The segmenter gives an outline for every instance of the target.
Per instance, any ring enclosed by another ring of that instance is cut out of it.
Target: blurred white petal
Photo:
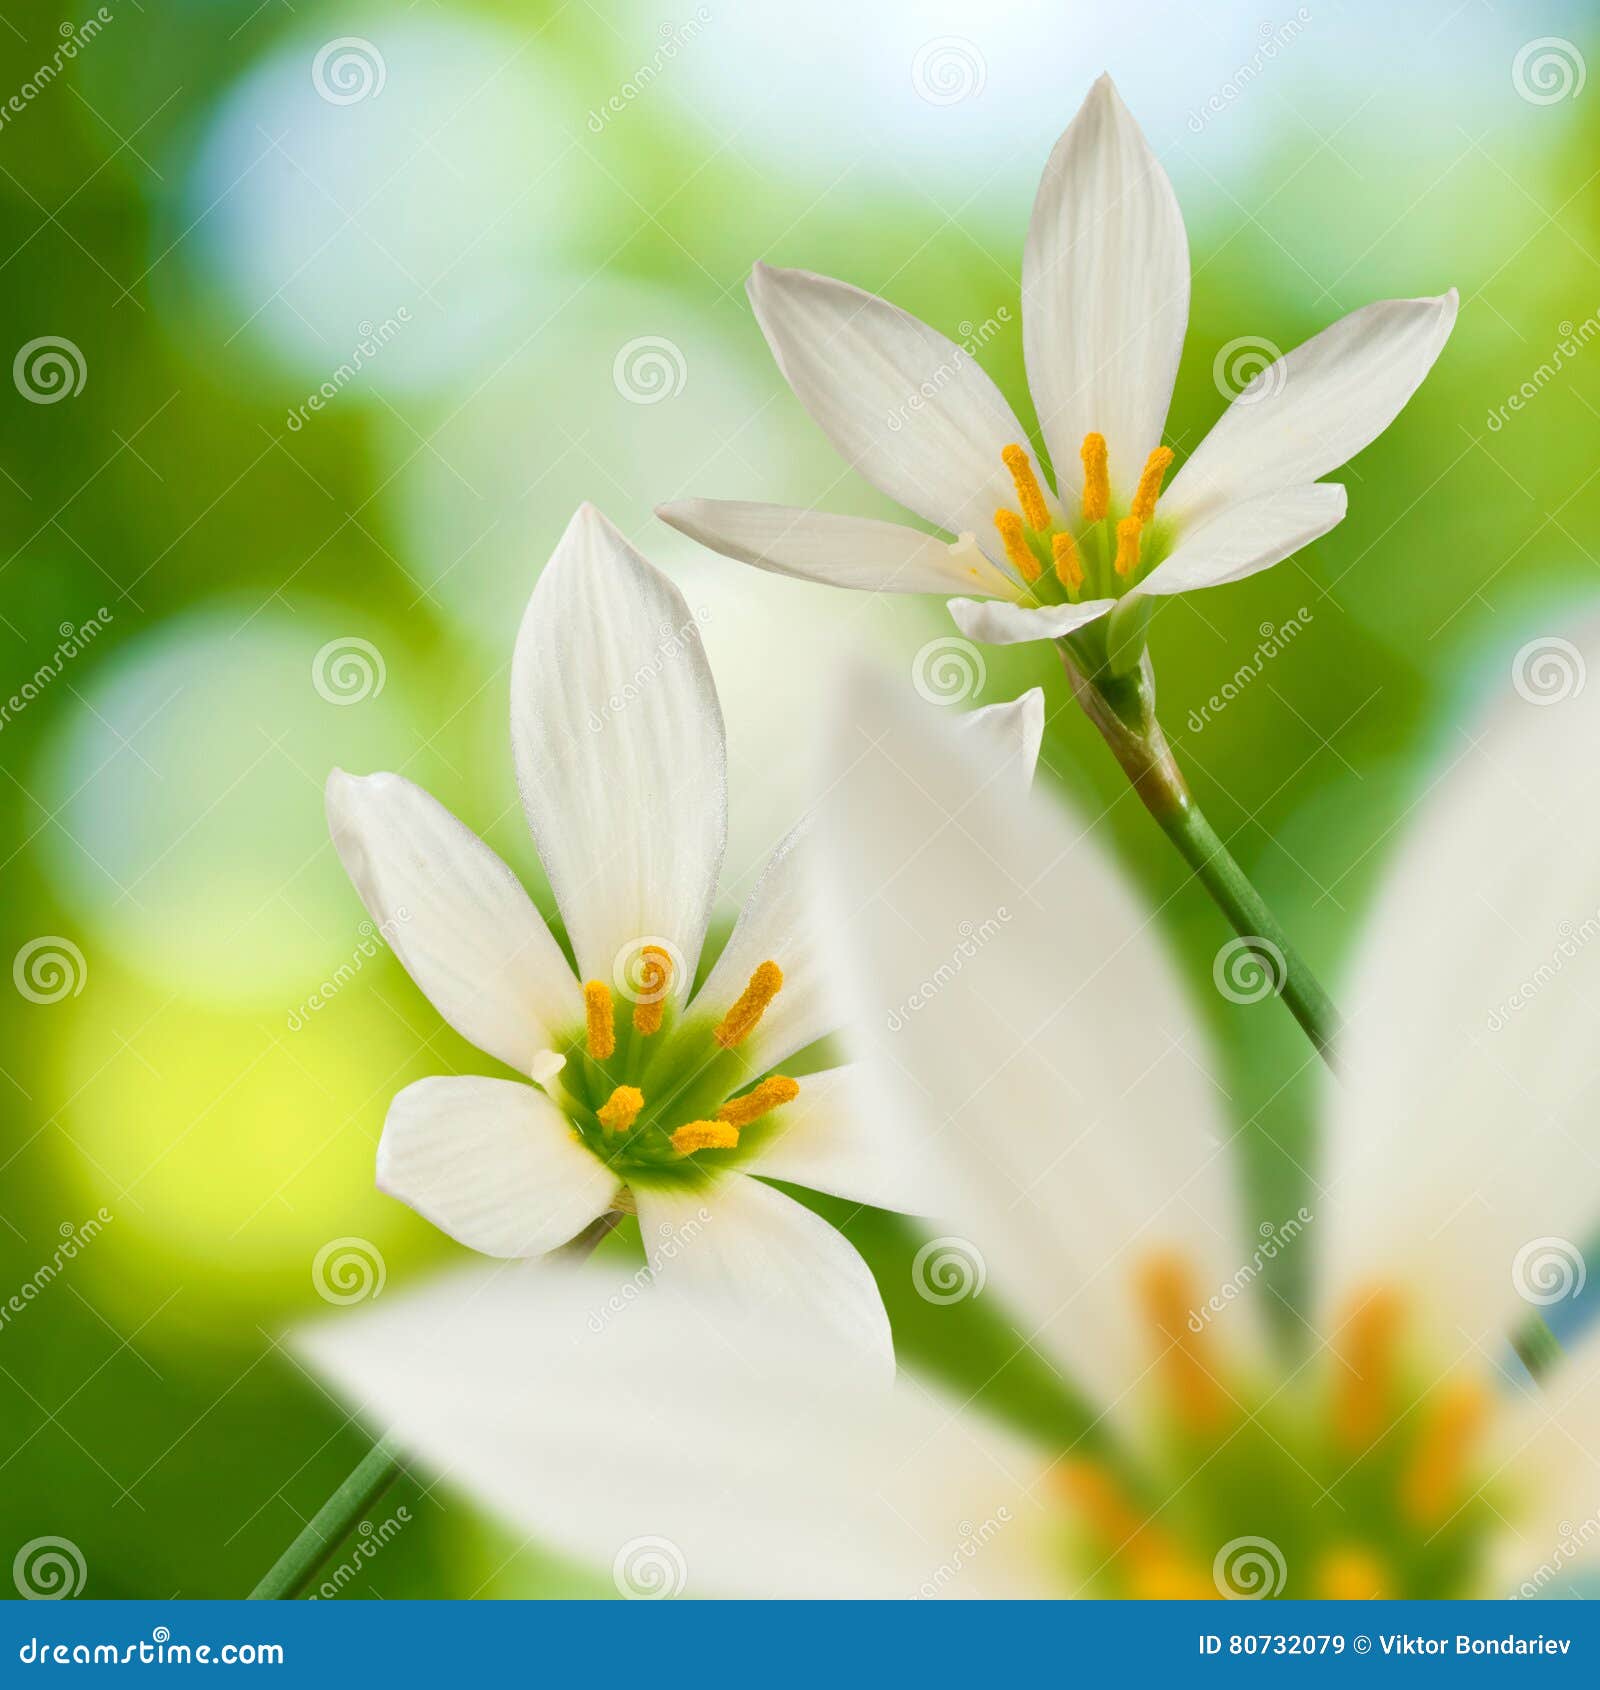
[[[979,750],[979,754],[992,764],[1014,770],[1017,788],[1025,790],[1031,786],[1036,769],[1045,725],[1045,705],[1043,689],[1034,687],[1013,700],[980,708],[956,718],[957,726]]]

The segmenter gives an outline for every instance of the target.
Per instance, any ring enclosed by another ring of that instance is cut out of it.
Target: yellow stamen
[[[1109,1559],[1128,1558],[1130,1594],[1139,1599],[1215,1599],[1219,1592],[1203,1568],[1187,1560],[1163,1532],[1133,1507],[1115,1477],[1093,1461],[1075,1460],[1065,1464],[1052,1476],[1068,1502]]]
[[[1122,519],[1117,525],[1117,548],[1115,558],[1115,568],[1118,575],[1124,577],[1133,573],[1138,567],[1140,555],[1140,537],[1143,524],[1139,517],[1131,515]]]
[[[1145,1262],[1138,1277],[1137,1290],[1147,1319],[1160,1340],[1160,1360],[1171,1405],[1181,1426],[1193,1431],[1212,1431],[1226,1417],[1227,1398],[1208,1363],[1208,1348],[1189,1323],[1195,1306],[1188,1274],[1177,1257],[1162,1255]]]
[[[1136,1600],[1215,1600],[1220,1596],[1215,1580],[1201,1565],[1177,1553],[1160,1551],[1137,1557],[1129,1582],[1129,1594]]]
[[[1055,569],[1058,578],[1069,591],[1076,591],[1083,583],[1085,576],[1072,535],[1065,532],[1058,532],[1052,536],[1052,547]]]
[[[644,973],[643,996],[635,1003],[633,1011],[633,1027],[641,1036],[650,1036],[660,1029],[672,980],[673,966],[671,955],[662,947],[647,944],[640,953]]]
[[[1090,1460],[1072,1460],[1059,1467],[1053,1476],[1071,1508],[1081,1516],[1090,1531],[1109,1549],[1119,1549],[1145,1529],[1146,1522],[1129,1504],[1116,1480],[1103,1467]]]
[[[1483,1391],[1469,1382],[1456,1382],[1444,1386],[1426,1414],[1415,1453],[1401,1481],[1401,1498],[1408,1515],[1421,1525],[1435,1524],[1446,1516],[1460,1489],[1473,1445],[1488,1418],[1489,1402]]]
[[[1390,1585],[1382,1561],[1370,1551],[1356,1545],[1328,1551],[1316,1564],[1313,1574],[1314,1596],[1321,1600],[1362,1600],[1387,1598],[1390,1594]]]
[[[793,1101],[799,1094],[800,1088],[798,1082],[785,1076],[776,1075],[764,1080],[750,1092],[740,1097],[730,1099],[718,1110],[717,1119],[725,1123],[742,1128],[776,1108]]]
[[[1008,561],[1025,582],[1032,582],[1042,573],[1040,564],[1027,544],[1022,519],[1006,507],[995,512],[994,522],[1003,544]]]
[[[686,1156],[702,1149],[713,1148],[735,1148],[739,1141],[739,1128],[721,1121],[699,1121],[680,1126],[671,1135],[672,1146],[682,1155]]]
[[[1146,523],[1153,518],[1164,476],[1174,457],[1173,450],[1159,446],[1149,454],[1140,477],[1134,497],[1129,508],[1129,514]]]
[[[583,988],[586,1018],[586,1048],[590,1057],[603,1061],[609,1059],[615,1052],[615,1031],[612,998],[609,987],[603,981],[591,980]]]
[[[1108,514],[1110,497],[1107,442],[1101,433],[1091,432],[1085,436],[1080,451],[1084,472],[1084,483],[1082,497],[1082,514],[1085,521],[1096,522],[1104,519]]]
[[[730,1049],[736,1047],[755,1029],[766,1009],[777,995],[783,984],[782,971],[774,961],[768,960],[759,965],[751,977],[745,990],[713,1031],[713,1037],[719,1045]]]
[[[1003,449],[1002,458],[1012,477],[1022,514],[1029,527],[1038,532],[1044,532],[1050,526],[1047,506],[1027,452],[1020,444],[1010,444]]]
[[[642,1091],[632,1086],[622,1085],[615,1088],[606,1103],[597,1110],[597,1117],[603,1127],[609,1132],[620,1132],[631,1128],[642,1110],[645,1101]]]
[[[1365,1450],[1387,1425],[1392,1387],[1395,1350],[1401,1316],[1399,1301],[1392,1293],[1379,1291],[1365,1299],[1344,1324],[1335,1347],[1339,1360],[1333,1406],[1333,1423],[1337,1438],[1348,1450]]]

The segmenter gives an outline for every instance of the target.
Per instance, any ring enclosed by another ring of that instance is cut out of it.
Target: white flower
[[[837,928],[861,1025],[966,1195],[959,1224],[1031,1349],[1095,1406],[1089,1436],[1025,1434],[902,1377],[890,1391],[749,1331],[711,1343],[686,1310],[661,1321],[595,1319],[616,1291],[604,1280],[463,1285],[334,1323],[302,1340],[318,1366],[422,1455],[530,1530],[603,1563],[642,1532],[668,1538],[682,1554],[690,1593],[914,1595],[1456,1595],[1553,1593],[1599,1546],[1600,1333],[1583,1337],[1537,1390],[1511,1364],[1504,1337],[1529,1313],[1526,1245],[1589,1238],[1600,1204],[1592,1027],[1600,980],[1600,791],[1581,761],[1600,729],[1594,689],[1551,712],[1509,698],[1436,787],[1383,897],[1357,977],[1343,1088],[1330,1102],[1329,1145],[1305,1210],[1243,1227],[1200,1031],[1134,903],[1074,823],[1053,807],[1017,798],[970,804],[971,753],[888,697],[858,697],[839,756],[839,801],[825,834]],[[1275,1362],[1264,1333],[1266,1258],[1302,1252],[1314,1272],[1309,1322],[1281,1309],[1297,1358]],[[939,969],[953,922],[1003,905],[1016,912],[896,1029],[884,1014]],[[515,1322],[531,1336],[515,1347],[488,1341]]]
[[[1040,185],[1023,254],[1023,331],[1030,388],[1056,477],[1053,492],[1013,411],[967,350],[884,300],[822,275],[757,265],[748,287],[755,312],[784,376],[819,426],[857,471],[954,542],[892,523],[755,503],[693,499],[661,507],[662,519],[716,551],[776,572],[864,590],[951,594],[950,611],[969,637],[1002,644],[1075,635],[1090,673],[1108,661],[1121,673],[1136,662],[1152,598],[1242,579],[1281,560],[1331,529],[1346,513],[1344,487],[1319,481],[1372,441],[1404,406],[1438,356],[1457,316],[1457,295],[1376,303],[1353,312],[1263,371],[1241,392],[1162,493],[1173,453],[1160,443],[1186,328],[1190,282],[1186,232],[1170,182],[1107,76],[1100,78],[1051,154]]]
[[[523,1078],[435,1077],[410,1085],[393,1100],[378,1151],[378,1184],[464,1244],[493,1257],[541,1256],[614,1208],[635,1209],[653,1270],[718,1284],[761,1308],[796,1295],[869,1344],[888,1350],[887,1324],[871,1274],[839,1232],[764,1181],[773,1177],[875,1205],[916,1210],[923,1176],[865,1117],[853,1067],[788,1078],[778,1066],[840,1026],[808,922],[808,845],[800,829],[779,844],[703,987],[688,1001],[717,885],[727,826],[722,718],[694,616],[678,591],[588,505],[576,514],[535,589],[517,640],[512,677],[512,738],[523,805],[578,963],[577,977],[517,877],[477,836],[417,786],[395,774],[331,775],[326,798],[333,841],[370,914],[412,977],[455,1031]],[[998,787],[1010,788],[1017,763],[1030,774],[1043,722],[1036,696],[969,716]]]

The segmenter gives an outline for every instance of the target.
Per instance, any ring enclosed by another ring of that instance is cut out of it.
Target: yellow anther
[[[1103,435],[1096,432],[1091,432],[1085,436],[1080,451],[1084,472],[1084,482],[1082,496],[1082,514],[1085,521],[1096,522],[1103,520],[1108,514],[1110,497],[1107,443]]]
[[[1332,1407],[1335,1435],[1348,1450],[1365,1450],[1388,1425],[1396,1345],[1401,1319],[1399,1299],[1390,1292],[1380,1291],[1366,1298],[1351,1314],[1339,1333],[1335,1348],[1339,1363]]]
[[[1052,536],[1052,549],[1056,575],[1068,592],[1075,591],[1082,585],[1085,578],[1083,569],[1073,537],[1067,532],[1058,532]]]
[[[1352,1600],[1385,1599],[1390,1595],[1390,1583],[1383,1562],[1370,1551],[1356,1545],[1328,1551],[1316,1564],[1313,1573],[1314,1596],[1321,1600]]]
[[[615,1088],[606,1103],[597,1110],[597,1117],[603,1127],[609,1132],[625,1131],[632,1127],[643,1108],[645,1100],[642,1091],[633,1086],[622,1085]]]
[[[1179,1554],[1161,1551],[1135,1557],[1129,1583],[1129,1594],[1136,1600],[1215,1600],[1218,1595],[1217,1585],[1209,1570],[1199,1563]]]
[[[1050,525],[1047,506],[1027,452],[1020,444],[1010,444],[1003,449],[1002,458],[1011,475],[1024,520],[1035,532],[1044,532]]]
[[[686,1156],[699,1150],[711,1148],[720,1149],[737,1147],[739,1140],[739,1128],[721,1121],[699,1121],[680,1126],[671,1135],[672,1146],[681,1154]]]
[[[1142,1264],[1135,1289],[1157,1340],[1159,1364],[1163,1371],[1170,1402],[1180,1425],[1191,1431],[1213,1431],[1226,1416],[1229,1402],[1208,1361],[1208,1347],[1192,1324],[1195,1306],[1188,1273],[1176,1257],[1161,1254]]]
[[[1173,450],[1159,446],[1149,454],[1140,477],[1134,497],[1129,508],[1129,514],[1144,522],[1150,521],[1154,515],[1164,476],[1174,457]]]
[[[783,985],[782,971],[774,961],[768,960],[758,966],[744,991],[714,1030],[713,1037],[719,1045],[730,1049],[739,1045],[755,1028]]]
[[[586,1048],[590,1057],[603,1061],[609,1059],[615,1052],[615,1030],[612,997],[609,987],[603,981],[591,980],[583,986],[586,1020]]]
[[[1129,515],[1117,523],[1117,548],[1115,556],[1115,568],[1118,575],[1124,577],[1131,575],[1138,567],[1140,555],[1140,537],[1143,524],[1137,516]]]
[[[742,1128],[778,1107],[793,1101],[799,1095],[800,1085],[793,1079],[778,1074],[764,1080],[750,1092],[740,1097],[730,1099],[718,1110],[717,1119],[738,1128]]]
[[[1147,1522],[1130,1505],[1116,1479],[1095,1461],[1078,1459],[1065,1462],[1051,1475],[1073,1511],[1078,1514],[1088,1529],[1107,1549],[1118,1550],[1145,1529]]]
[[[662,947],[647,944],[639,953],[644,975],[641,998],[634,1003],[633,1026],[636,1032],[644,1036],[652,1035],[660,1029],[672,981],[673,965],[671,955]]]
[[[1401,1500],[1410,1518],[1422,1525],[1433,1525],[1445,1518],[1461,1489],[1472,1447],[1488,1418],[1489,1402],[1483,1391],[1472,1383],[1458,1382],[1442,1386],[1424,1417],[1416,1449],[1401,1481]]]
[[[1040,565],[1027,543],[1022,519],[1007,507],[996,510],[994,521],[1002,541],[1008,561],[1025,582],[1033,582],[1042,572]]]

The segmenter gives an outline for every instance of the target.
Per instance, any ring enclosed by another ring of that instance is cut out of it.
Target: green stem
[[[1511,1342],[1516,1354],[1536,1382],[1542,1382],[1562,1358],[1564,1353],[1560,1343],[1542,1316],[1535,1313],[1530,1315],[1522,1326],[1513,1332]]]
[[[401,1472],[403,1464],[397,1451],[385,1440],[380,1440],[328,1499],[250,1594],[250,1599],[293,1599],[301,1596],[344,1537]]]

